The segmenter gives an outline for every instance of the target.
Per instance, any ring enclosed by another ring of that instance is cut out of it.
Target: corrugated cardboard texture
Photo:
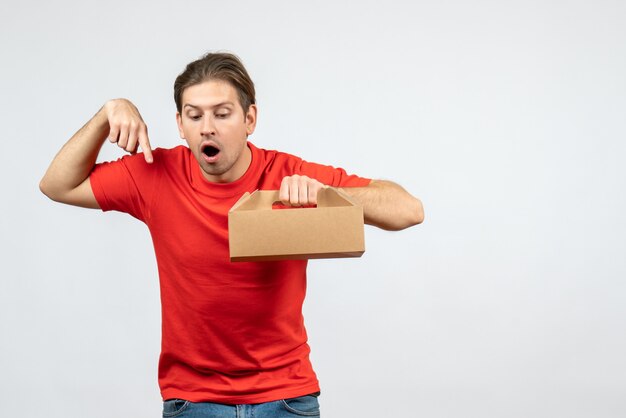
[[[362,207],[358,206],[346,195],[333,188],[325,188],[318,193],[318,207],[311,208],[272,209],[272,204],[278,201],[278,191],[256,191],[251,194],[246,193],[229,211],[229,240],[231,261],[259,261],[289,259],[329,258],[346,257],[360,257],[364,251],[364,228]]]

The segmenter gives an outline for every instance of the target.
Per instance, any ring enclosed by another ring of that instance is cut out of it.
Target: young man
[[[83,207],[126,212],[145,223],[152,235],[159,272],[162,307],[162,349],[159,364],[159,383],[164,401],[164,416],[195,416],[202,413],[230,414],[234,417],[246,410],[256,417],[319,416],[319,385],[309,360],[309,348],[301,311],[306,289],[306,260],[247,263],[229,262],[227,219],[228,210],[246,191],[279,189],[282,202],[294,206],[315,204],[318,191],[325,187],[340,187],[363,206],[365,223],[389,230],[399,230],[423,222],[422,203],[394,183],[349,175],[342,169],[307,162],[290,154],[259,149],[246,139],[255,129],[257,114],[254,86],[245,68],[235,55],[220,53],[210,53],[188,65],[175,81],[174,93],[177,110],[176,118],[180,134],[188,146],[152,150],[145,125],[136,107],[126,99],[109,100],[65,145],[53,160],[40,185],[42,192],[55,201]],[[98,153],[106,138],[132,154],[113,162],[96,164]]]

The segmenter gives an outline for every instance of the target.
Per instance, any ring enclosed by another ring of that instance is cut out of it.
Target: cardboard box
[[[251,194],[247,193],[230,209],[228,217],[230,256],[230,261],[262,261],[275,260],[350,257],[359,257],[365,252],[363,207],[357,205],[345,193],[333,188],[324,188],[318,194],[318,206],[310,208],[297,208],[273,209],[273,204],[279,201],[278,191],[256,191]]]

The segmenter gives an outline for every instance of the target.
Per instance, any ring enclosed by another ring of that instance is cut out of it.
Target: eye
[[[195,121],[195,120],[199,120],[201,117],[201,115],[195,115],[193,114],[188,116],[189,118]]]
[[[229,115],[229,113],[217,113],[216,116],[217,118],[224,119],[228,117]]]

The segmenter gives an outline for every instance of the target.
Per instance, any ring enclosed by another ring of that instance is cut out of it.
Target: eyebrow
[[[212,108],[216,108],[228,105],[233,106],[234,104],[235,103],[228,101],[224,101],[226,102],[221,102],[210,107]],[[183,107],[183,109],[190,107],[194,109],[201,109],[201,107],[187,103]]]

